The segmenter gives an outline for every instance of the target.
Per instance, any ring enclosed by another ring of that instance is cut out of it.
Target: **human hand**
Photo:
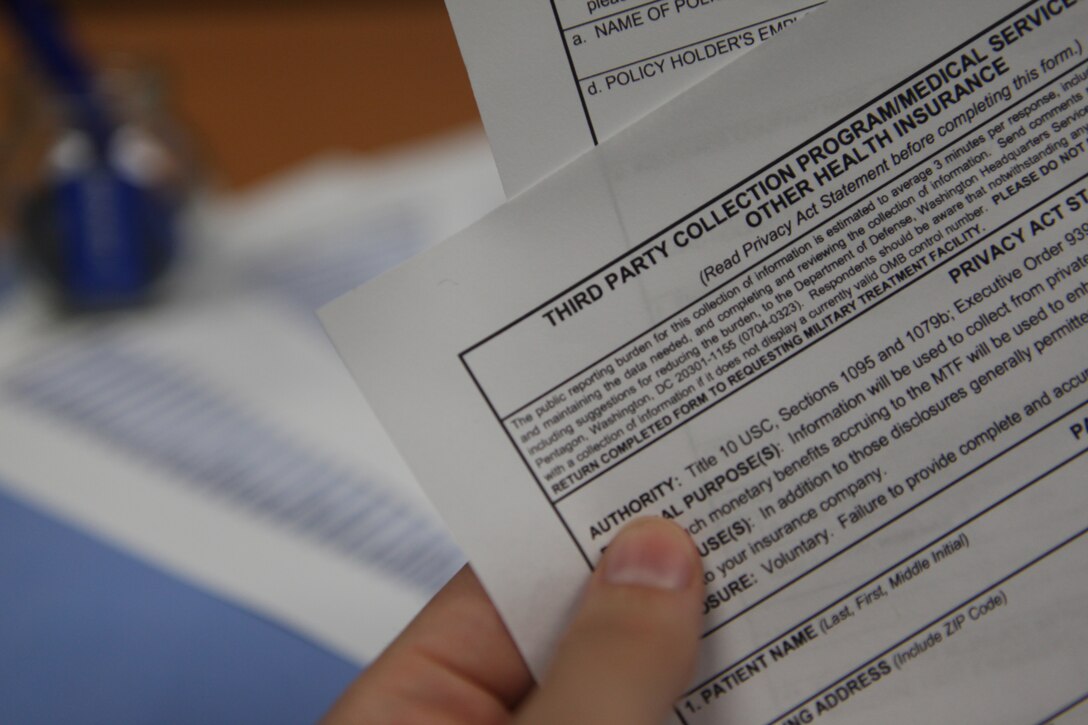
[[[700,559],[686,531],[665,520],[652,518],[633,521],[617,534],[590,580],[569,628],[561,640],[549,670],[538,688],[497,613],[472,571],[466,566],[436,596],[389,648],[353,683],[325,718],[326,725],[365,723],[519,724],[558,723],[573,725],[605,723],[660,724],[691,678],[699,639],[703,590]]]

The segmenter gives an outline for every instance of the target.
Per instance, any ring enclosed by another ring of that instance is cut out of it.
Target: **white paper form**
[[[898,722],[1034,723],[1083,701],[1088,689],[1088,487],[1088,347],[1088,161],[1085,157],[1088,5],[1070,0],[875,3],[849,0],[816,12],[796,29],[718,73],[512,201],[472,229],[329,306],[322,316],[368,399],[463,545],[537,673],[601,549],[623,522],[639,514],[667,515],[690,530],[706,565],[705,630],[698,675],[675,709],[683,723]]]
[[[447,0],[447,5],[506,192],[511,197],[749,49],[782,32],[824,0],[537,0],[513,3],[500,0]]]

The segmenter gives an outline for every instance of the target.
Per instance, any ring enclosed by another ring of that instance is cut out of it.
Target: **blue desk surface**
[[[268,621],[195,588],[0,492],[0,723],[305,723],[317,720],[358,671],[356,667]]]

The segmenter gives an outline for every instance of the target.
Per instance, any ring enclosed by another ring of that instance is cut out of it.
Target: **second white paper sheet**
[[[447,4],[507,196],[515,195],[748,50],[786,30],[824,0],[735,0],[712,2],[705,0],[528,0],[513,3],[502,0],[447,0]]]
[[[708,79],[441,246],[324,309],[323,320],[360,386],[462,545],[536,673],[541,671],[587,576],[617,528],[635,515],[666,515],[690,530],[706,566],[705,630],[697,676],[675,707],[680,722],[1037,722],[1080,707],[1088,694],[1088,465],[1088,376],[1084,330],[1088,328],[1088,165],[1085,158],[1088,6],[1073,0],[989,0],[885,2],[843,0]]]

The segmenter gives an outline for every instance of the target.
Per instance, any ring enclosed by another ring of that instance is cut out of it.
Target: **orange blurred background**
[[[205,169],[221,184],[235,188],[261,180],[315,155],[336,151],[366,152],[393,146],[479,122],[475,103],[442,0],[87,0],[60,3],[79,43],[93,60],[115,54],[128,55],[164,72],[173,108],[199,147]],[[19,71],[21,60],[8,27],[0,38],[0,74],[6,81]]]

